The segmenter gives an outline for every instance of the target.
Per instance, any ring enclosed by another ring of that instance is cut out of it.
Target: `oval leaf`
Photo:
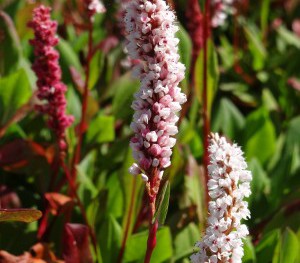
[[[42,212],[38,210],[34,209],[0,209],[0,222],[5,221],[17,221],[22,222],[29,223],[33,222],[37,220],[42,216]]]

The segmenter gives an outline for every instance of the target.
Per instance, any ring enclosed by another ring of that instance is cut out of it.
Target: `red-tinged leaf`
[[[83,93],[84,87],[84,80],[83,80],[81,75],[75,67],[71,66],[70,66],[69,70],[70,70],[71,77],[73,82],[80,93]]]
[[[42,215],[41,211],[34,209],[0,209],[0,222],[3,221],[16,221],[28,223],[38,220]]]
[[[298,91],[300,91],[300,83],[299,79],[298,79],[294,77],[293,77],[289,79],[288,79],[287,83],[293,88]]]
[[[93,53],[94,55],[98,49],[102,51],[104,54],[108,54],[110,50],[117,46],[119,42],[118,38],[117,38],[114,36],[109,36],[103,40],[94,48]]]
[[[71,198],[65,195],[58,193],[52,192],[54,193],[47,193],[46,192],[45,197],[49,203],[50,207],[50,210],[53,215],[56,215],[62,213],[67,210],[71,208],[73,206],[73,202]]]
[[[17,194],[6,186],[7,185],[0,185],[0,203],[2,207],[3,208],[7,209],[14,208],[20,208],[21,206],[21,202]]]
[[[20,169],[30,164],[30,163],[36,165],[39,158],[41,158],[48,162],[53,160],[54,153],[49,150],[45,150],[42,146],[34,142],[20,139],[16,140],[8,143],[0,147],[0,167],[1,167],[8,171]]]
[[[63,248],[63,257],[66,263],[93,263],[93,262],[89,246],[89,230],[87,226],[80,224],[72,224],[68,223],[65,224],[63,240],[64,247]]]

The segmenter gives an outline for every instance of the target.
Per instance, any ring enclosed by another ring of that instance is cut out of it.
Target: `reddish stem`
[[[204,13],[204,24],[203,37],[204,41],[203,52],[204,56],[203,57],[203,94],[202,92],[203,107],[202,111],[203,117],[203,129],[204,151],[203,161],[204,167],[205,188],[206,196],[206,207],[208,207],[209,198],[207,186],[208,180],[208,173],[209,155],[208,151],[209,141],[210,125],[210,121],[208,113],[207,87],[207,71],[208,49],[208,45],[207,47],[208,40],[210,33],[210,0],[207,0],[205,4]]]
[[[92,31],[93,33],[93,25],[90,21],[89,32],[88,51],[86,69],[86,76],[83,95],[82,102],[81,120],[78,127],[79,127],[78,132],[78,141],[73,160],[72,167],[71,175],[74,181],[75,181],[76,177],[76,166],[79,162],[80,161],[81,149],[83,139],[83,135],[85,131],[86,125],[85,126],[86,118],[85,120],[86,115],[88,98],[88,87],[90,75],[90,64],[92,56],[93,48]]]
[[[152,254],[157,242],[156,237],[157,232],[158,228],[158,222],[157,220],[153,223],[153,225],[151,221],[149,227],[149,234],[147,244],[147,249],[144,261],[144,263],[149,263],[151,259]],[[151,218],[153,218],[152,216]],[[152,219],[151,220],[152,222]]]
[[[150,181],[148,182],[146,186],[146,190],[148,195],[149,205],[149,232],[148,237],[146,254],[145,256],[144,263],[149,263],[151,259],[152,254],[157,242],[156,238],[156,234],[158,229],[158,221],[153,222],[154,217],[156,210],[156,199],[160,184],[160,179],[158,179],[157,172],[159,172],[155,169],[151,171]]]
[[[135,201],[135,195],[137,184],[137,179],[138,178],[134,177],[133,185],[132,189],[128,215],[126,223],[124,235],[121,247],[118,258],[117,262],[120,263],[122,263],[122,261],[128,237],[131,223],[133,211],[133,209]]]

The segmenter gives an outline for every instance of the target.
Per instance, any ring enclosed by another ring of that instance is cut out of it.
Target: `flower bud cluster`
[[[48,115],[49,116],[48,123],[49,127],[54,131],[58,139],[60,149],[64,151],[66,147],[65,138],[65,129],[73,123],[73,116],[66,115],[66,104],[65,93],[67,89],[64,83],[61,82],[61,69],[59,65],[59,53],[54,48],[58,43],[58,39],[56,36],[57,22],[51,20],[50,15],[50,9],[42,5],[34,9],[33,14],[33,20],[28,23],[28,26],[34,30],[34,39],[30,40],[31,45],[34,47],[34,52],[35,60],[32,68],[37,76],[38,98],[46,103],[35,106],[39,111]]]
[[[240,223],[242,219],[250,218],[250,212],[248,209],[248,203],[242,199],[251,195],[250,186],[250,182],[252,179],[251,171],[246,170],[247,166],[241,150],[237,145],[228,143],[224,137],[221,137],[217,134],[212,134],[210,140],[209,152],[210,154],[210,164],[208,168],[210,178],[208,184],[209,195],[212,199],[209,203],[209,212],[208,223],[205,234],[201,242],[197,242],[196,246],[199,247],[199,252],[192,255],[191,262],[196,263],[201,263],[208,262],[215,263],[219,262],[234,263],[238,263],[242,262],[243,250],[243,246],[242,239],[248,235],[248,230],[245,224]]]
[[[218,27],[224,25],[225,22],[228,16],[229,15],[235,13],[234,2],[239,0],[212,0],[211,2],[213,9],[213,13],[211,23],[212,27]]]
[[[176,123],[179,119],[176,114],[181,110],[181,105],[186,101],[186,97],[178,86],[183,79],[185,68],[183,64],[179,62],[178,47],[177,47],[179,40],[174,37],[179,28],[174,24],[175,20],[175,16],[166,3],[162,0],[137,0],[131,2],[128,6],[125,18],[127,37],[127,50],[132,59],[141,61],[133,69],[134,76],[140,79],[141,85],[140,89],[135,95],[135,99],[131,107],[135,110],[131,127],[135,134],[130,143],[136,163],[129,169],[132,174],[138,174],[142,173],[142,178],[146,181],[154,168],[157,172],[158,177],[162,177],[164,169],[171,165],[170,158],[172,154],[172,148],[175,144],[176,140],[173,136],[179,132]]]

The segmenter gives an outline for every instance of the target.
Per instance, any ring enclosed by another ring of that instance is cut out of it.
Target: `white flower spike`
[[[208,209],[209,214],[206,232],[201,242],[197,242],[196,246],[199,247],[199,251],[191,256],[191,263],[216,263],[220,262],[225,263],[241,263],[243,254],[243,245],[242,241],[248,234],[247,226],[241,223],[242,219],[250,218],[250,213],[247,202],[243,201],[244,197],[249,197],[250,193],[250,182],[252,179],[251,171],[246,170],[247,166],[241,150],[237,145],[228,143],[224,137],[221,137],[217,134],[212,134],[210,138],[209,152],[210,154],[210,163],[208,167],[209,175],[208,188],[211,199]]]

